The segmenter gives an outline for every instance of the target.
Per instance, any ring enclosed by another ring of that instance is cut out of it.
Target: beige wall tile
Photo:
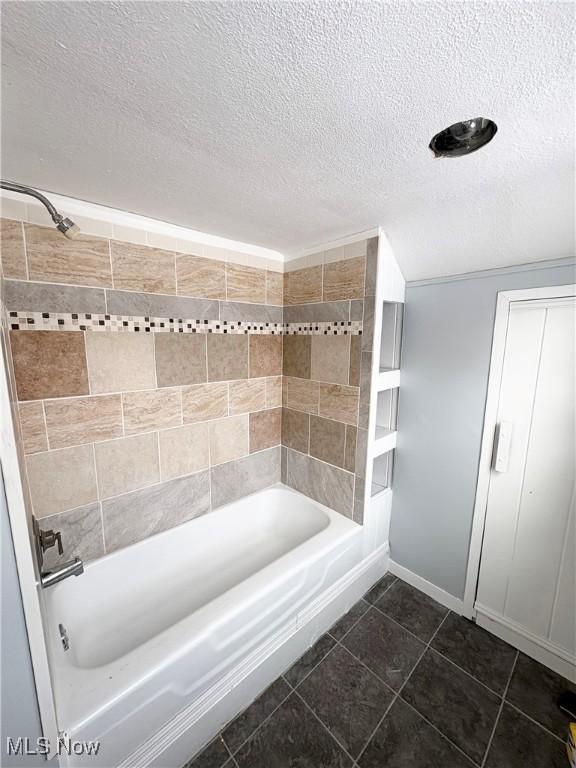
[[[155,388],[156,384],[154,357],[154,334],[146,334],[111,332],[87,332],[86,337],[86,346],[91,393],[116,392]]]
[[[235,416],[216,421],[210,422],[210,460],[211,466],[237,459],[248,454],[249,450],[249,418],[247,414],[240,416]]]
[[[81,234],[73,240],[69,240],[54,228],[25,224],[25,232],[28,267],[30,280],[91,286],[111,287],[112,283],[110,265],[109,240]]]
[[[249,421],[250,454],[259,451],[281,444],[282,420],[282,408],[276,408],[250,414]]]
[[[111,240],[111,253],[114,287],[117,289],[148,292],[152,293],[175,294],[176,290],[175,273],[175,256],[173,252],[150,247]]]
[[[18,197],[19,199],[3,197],[0,201],[0,216],[4,218],[21,221],[27,220],[27,204],[25,198],[31,202],[31,198]]]
[[[266,378],[266,408],[280,407],[282,404],[282,378],[281,376]]]
[[[19,400],[31,400],[89,394],[84,337],[84,333],[73,331],[10,331],[10,338],[14,370]]]
[[[226,300],[226,262],[194,255],[183,255],[177,254],[176,261],[177,283],[178,295],[206,298],[218,300]]]
[[[322,301],[322,266],[315,266],[284,273],[284,303],[288,305],[318,302]]]
[[[142,435],[99,443],[94,446],[95,450],[99,493],[101,499],[111,497],[154,484],[160,480],[158,446],[158,433],[149,433]]]
[[[247,379],[229,382],[229,403],[230,415],[235,415],[252,411],[259,411],[266,407],[266,380],[263,378],[259,379]]]
[[[344,424],[340,422],[315,416],[310,416],[310,444],[309,453],[316,458],[320,459],[330,464],[342,467],[344,464],[345,432],[346,428]]]
[[[314,380],[327,382],[348,384],[349,374],[350,336],[315,335],[311,337],[311,370],[310,377]]]
[[[25,454],[30,454],[48,450],[48,446],[43,407],[42,402],[30,402],[28,403],[20,403],[19,408],[20,424],[24,450]]]
[[[365,257],[358,257],[324,265],[323,286],[323,301],[329,301],[347,299],[361,299],[364,294]]]
[[[121,396],[117,395],[104,396],[45,401],[46,421],[50,448],[60,448],[112,439],[123,436]]]
[[[282,374],[283,358],[282,354],[283,346],[283,337],[274,335],[249,335],[249,359],[250,377],[275,376]]]
[[[122,402],[125,434],[129,435],[159,429],[181,426],[182,421],[181,390],[176,388],[158,390],[131,392],[122,394]]]
[[[319,415],[349,424],[356,425],[358,420],[358,402],[359,392],[359,388],[335,384],[320,384],[320,394]]]
[[[209,427],[207,423],[184,426],[161,431],[159,435],[161,473],[162,481],[186,475],[205,469],[209,466]]]
[[[266,270],[266,303],[271,305],[282,306],[284,302],[283,299],[283,292],[284,278],[281,272]]]
[[[17,279],[27,279],[27,273],[22,222],[3,218],[0,221],[0,258],[2,266],[2,273],[6,278]]]
[[[208,381],[223,381],[246,378],[248,377],[248,335],[207,334]]]
[[[188,385],[207,382],[206,334],[159,333],[154,334],[156,371],[158,387]]]
[[[266,270],[227,262],[226,271],[227,300],[232,301],[266,304]]]
[[[27,473],[34,512],[36,516],[41,517],[71,509],[96,501],[98,497],[94,464],[93,447],[90,445],[76,447],[35,454],[27,457]]]
[[[283,375],[288,376],[302,378],[310,378],[311,366],[311,342],[312,336],[304,335],[289,335],[283,337]]]
[[[367,239],[363,239],[348,244],[335,247],[323,252],[324,263],[338,262],[339,261],[353,259],[351,258],[366,256],[367,248]]]
[[[282,445],[307,454],[309,449],[310,414],[290,409],[284,407],[282,410]]]
[[[201,384],[182,388],[182,400],[183,420],[185,424],[206,421],[223,417],[228,415],[228,383],[211,383],[209,384]]]
[[[283,382],[283,405],[290,408],[310,413],[317,414],[319,406],[319,390],[320,386],[318,382],[302,379],[284,377]]]
[[[146,245],[147,241],[147,235],[145,230],[115,223],[112,226],[112,232],[111,237],[116,241],[122,241],[126,243]]]

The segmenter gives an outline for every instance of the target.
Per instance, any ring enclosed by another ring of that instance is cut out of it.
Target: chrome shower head
[[[57,229],[69,239],[74,239],[80,232],[80,228],[70,219],[66,217],[61,217],[61,219],[56,225]]]
[[[54,206],[44,195],[29,187],[16,183],[3,180],[0,180],[0,188],[20,193],[29,195],[39,200],[46,208],[57,228],[64,236],[70,239],[74,239],[80,232],[80,228],[70,219],[61,215]]]

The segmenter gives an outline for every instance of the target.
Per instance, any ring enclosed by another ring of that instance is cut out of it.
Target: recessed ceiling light
[[[432,138],[429,147],[436,157],[459,157],[474,152],[491,141],[497,131],[497,125],[490,119],[480,117],[456,123],[441,131]]]

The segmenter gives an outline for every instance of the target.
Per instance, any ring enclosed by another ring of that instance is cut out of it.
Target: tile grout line
[[[284,673],[280,675],[277,679],[281,678],[286,684],[290,688],[289,692],[275,708],[269,714],[250,734],[239,746],[232,754],[233,757],[253,736],[272,716],[283,703],[288,699],[291,694],[296,692],[297,687],[301,685],[309,676],[327,657],[334,649],[335,646],[332,646],[328,652],[322,656],[322,657],[296,685],[295,687],[289,682]],[[351,627],[349,631],[356,625],[369,609],[367,608],[363,615],[354,623],[353,627]],[[396,576],[394,582],[387,587],[383,594],[385,594],[392,585],[397,580]],[[335,641],[335,645],[339,645],[339,641],[331,635],[329,636]],[[303,658],[303,657],[310,649],[308,649],[300,658],[293,663],[297,664],[299,660]],[[244,713],[243,712],[247,711],[253,702],[249,706],[244,709],[242,713],[240,713],[237,717]],[[221,732],[222,735],[226,727],[232,723],[228,723],[225,727]],[[329,634],[328,630],[325,634]],[[290,669],[295,665],[291,665]],[[234,723],[234,720],[230,721]],[[225,743],[224,739],[222,736],[224,743]],[[310,647],[312,648],[314,644]],[[376,677],[380,678],[376,675]],[[265,691],[261,692],[264,693]]]
[[[402,698],[401,701],[413,711],[445,741],[451,745],[455,749],[469,762],[471,766],[475,766],[475,768],[481,768],[480,764],[478,763],[472,758],[459,746],[454,742],[433,723],[409,702]]]
[[[442,739],[446,741],[465,757],[474,767],[479,765],[436,726],[417,709],[403,698],[401,698],[401,694],[413,674],[419,665],[422,659],[450,613],[450,611],[448,611],[429,640],[419,658],[398,690],[386,713],[381,719],[366,743],[359,757],[365,752],[376,732],[383,722],[386,716],[395,702],[399,699],[411,709],[429,725]]]
[[[110,270],[110,286],[103,287],[104,292],[104,296],[105,308],[107,314],[108,312],[108,300],[107,289],[115,290],[114,281],[114,275],[112,259],[112,253],[111,238],[107,238],[108,247],[108,251]]]
[[[228,746],[223,737],[221,732],[219,736],[223,744],[225,749],[228,753],[229,757],[222,765],[221,768],[224,768],[231,759],[234,768],[239,768],[237,762],[234,757],[234,755]]]
[[[26,230],[23,221],[20,221],[22,234],[24,254],[26,275],[26,281],[30,281],[29,269],[28,252],[26,233]]]
[[[428,645],[425,645],[423,650],[401,686],[396,692],[393,688],[394,696],[392,702],[385,713],[379,721],[366,742],[359,755],[359,760],[365,751],[393,705],[396,702],[405,686],[426,652]],[[442,620],[430,639],[429,643],[433,640],[443,624],[449,612],[448,612]],[[398,580],[397,576],[395,580],[378,599],[379,601]]]
[[[549,735],[558,741],[565,746],[565,739],[559,737],[545,726],[541,723],[532,717],[515,705],[508,700],[504,702],[510,707],[540,728]]]
[[[460,671],[479,684],[488,691],[499,698],[502,698],[502,695],[484,683],[462,667],[438,650],[430,645],[435,636],[435,633],[428,644],[426,644],[429,649],[438,655]],[[380,613],[407,632],[413,637],[424,643],[424,641],[401,624],[381,608],[376,605],[373,605]],[[443,622],[452,611],[450,609],[446,609],[447,613],[442,622]]]
[[[485,767],[498,724],[500,720],[504,705],[506,696],[514,673],[519,655],[519,651],[517,651],[512,665],[502,697],[497,715],[489,738],[481,764],[481,768]]]
[[[295,690],[281,674],[280,676],[262,691],[262,693],[258,696],[244,709],[234,718],[228,723],[224,727],[220,733],[223,742],[233,758],[253,737],[270,719],[274,714],[295,691]],[[233,752],[228,746],[223,735],[227,728],[238,718],[248,711],[253,704],[280,678],[285,682],[289,689],[288,693],[282,699],[272,711],[257,725],[237,748]]]
[[[117,494],[76,506],[45,515],[41,516],[44,519],[57,515],[68,513],[80,508],[98,502],[102,502],[115,499],[141,491],[147,490],[178,480],[191,477],[231,463],[252,457],[280,447],[279,445],[275,445],[250,454],[246,454],[238,458],[212,466],[208,466],[202,469],[184,475],[180,475],[165,481],[161,480],[157,482],[130,490],[123,493]],[[155,434],[158,430],[154,430],[150,432],[137,434],[129,437],[138,437],[142,434],[150,435]],[[81,445],[89,446],[93,448],[102,443],[86,443]],[[119,440],[123,438],[114,438],[110,442]],[[28,456],[34,456],[39,454],[28,454]],[[66,448],[57,450],[69,450]],[[73,446],[77,448],[83,446]],[[171,429],[177,429],[177,427]]]
[[[328,734],[330,738],[351,760],[354,768],[356,768],[357,763],[350,753],[332,733],[325,723],[320,718],[316,713],[303,698],[297,690],[293,692]]]

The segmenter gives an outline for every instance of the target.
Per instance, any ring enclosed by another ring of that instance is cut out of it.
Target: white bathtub
[[[281,628],[295,630],[308,606],[362,559],[362,528],[346,518],[279,484],[87,565],[84,575],[70,578],[46,590],[51,654],[59,727],[74,739],[99,739],[102,743],[100,758],[88,758],[86,765],[120,765],[153,733],[191,707],[248,658],[255,648],[262,648]],[[67,634],[70,649],[64,650],[59,625]]]

